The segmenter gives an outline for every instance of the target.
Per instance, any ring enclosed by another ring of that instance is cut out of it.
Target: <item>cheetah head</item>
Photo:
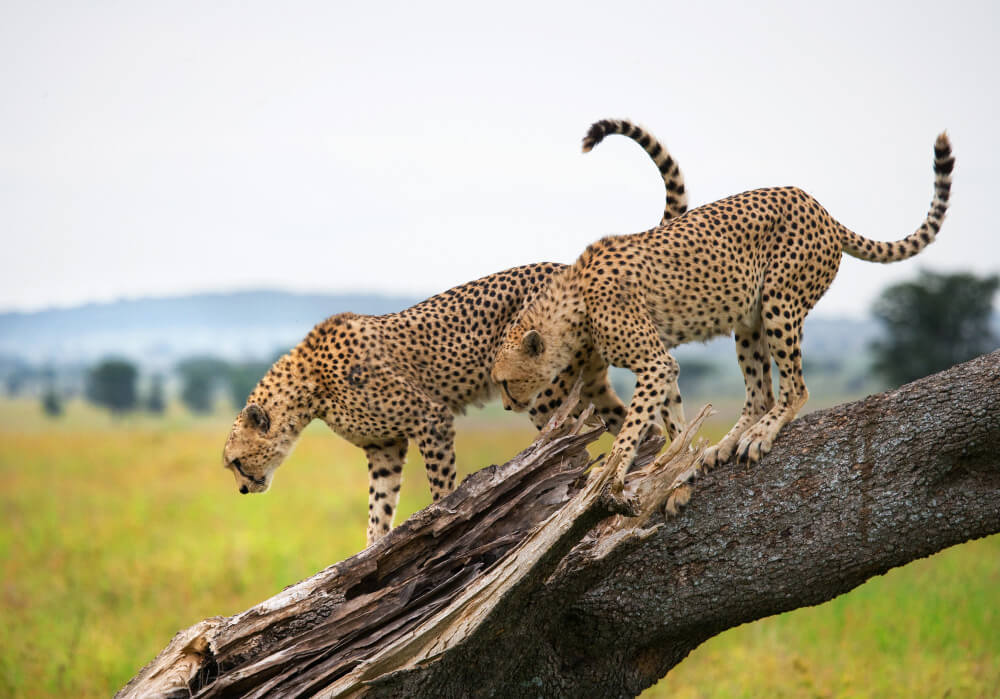
[[[278,425],[274,425],[267,411],[256,403],[250,402],[240,413],[235,420],[225,446],[223,456],[224,466],[234,474],[240,494],[261,493],[269,489],[275,469],[282,463],[294,444],[294,438]]]
[[[534,328],[515,327],[508,334],[495,359],[491,374],[492,381],[500,387],[503,404],[506,410],[522,411],[531,407],[540,394],[557,376],[566,364],[565,358],[559,356],[557,343],[546,341],[544,331]]]

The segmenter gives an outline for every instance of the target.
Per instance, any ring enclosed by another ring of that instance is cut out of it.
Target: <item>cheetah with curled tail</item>
[[[233,474],[241,494],[267,491],[275,470],[289,454],[303,429],[314,419],[322,419],[335,432],[365,451],[369,469],[369,516],[366,541],[371,544],[390,530],[398,501],[403,466],[410,441],[415,441],[423,458],[434,501],[453,491],[455,481],[454,416],[471,404],[481,404],[497,393],[488,372],[504,334],[516,315],[565,265],[542,263],[503,271],[452,289],[401,312],[384,316],[336,315],[314,327],[304,340],[275,363],[250,395],[246,406],[235,419],[224,450],[224,464]],[[594,403],[611,430],[617,434],[626,410],[608,382],[605,365],[582,356],[571,357],[529,409],[532,422],[541,428],[580,374],[584,375],[583,399]],[[641,128],[622,121],[606,123],[606,133],[621,133],[639,142],[659,167],[667,193],[664,221],[686,211],[683,176],[665,148]]]
[[[942,132],[934,145],[935,194],[928,214],[917,231],[897,242],[877,242],[860,236],[839,223],[812,197],[796,187],[761,189],[742,193],[698,208],[644,233],[607,237],[589,246],[575,263],[555,276],[509,329],[492,370],[493,380],[502,386],[505,407],[523,409],[570,358],[582,352],[597,357],[594,362],[629,368],[637,377],[637,389],[607,461],[617,470],[613,484],[617,490],[644,434],[662,419],[672,440],[684,425],[681,397],[677,386],[678,364],[667,351],[676,345],[734,332],[739,362],[746,384],[746,401],[737,423],[704,457],[708,467],[733,456],[754,463],[769,451],[779,430],[796,415],[809,396],[802,377],[800,345],[803,319],[833,281],[843,253],[873,262],[894,262],[916,255],[935,239],[947,210],[954,160],[948,138]],[[771,377],[772,359],[779,369],[779,395],[775,401]]]

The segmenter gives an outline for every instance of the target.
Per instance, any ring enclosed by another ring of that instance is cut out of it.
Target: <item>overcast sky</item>
[[[583,156],[579,143],[592,120],[627,117],[646,125],[666,144],[684,169],[692,206],[756,187],[795,184],[810,192],[841,222],[868,237],[898,240],[919,226],[932,198],[932,144],[938,131],[948,128],[957,159],[951,208],[938,241],[916,259],[886,267],[846,258],[818,313],[863,314],[884,284],[915,275],[919,268],[996,272],[1000,267],[1000,229],[995,212],[1000,177],[998,2],[675,3],[645,3],[453,3],[241,2],[3,3],[0,13],[0,310],[26,310],[119,298],[266,287],[302,291],[374,291],[423,296],[510,266],[541,260],[569,262],[601,235],[642,231],[658,221],[664,200],[659,173],[637,145],[618,136]]]

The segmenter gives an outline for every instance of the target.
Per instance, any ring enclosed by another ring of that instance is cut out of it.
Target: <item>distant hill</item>
[[[347,311],[366,314],[395,313],[420,301],[416,298],[358,294],[303,294],[264,290],[229,293],[211,293],[176,297],[137,299],[28,313],[0,313],[0,365],[85,365],[110,354],[127,356],[149,371],[170,368],[180,359],[197,354],[210,354],[231,360],[268,359],[299,341],[313,325],[336,313]],[[805,325],[804,353],[807,361],[865,362],[868,344],[878,335],[878,326],[873,320],[808,316]],[[732,339],[719,338],[708,343],[683,345],[675,350],[678,359],[695,358],[736,365]],[[994,314],[994,326],[1000,334],[1000,314]]]
[[[313,325],[336,313],[347,311],[365,314],[381,314],[399,311],[419,301],[415,298],[354,294],[327,295],[317,294],[299,294],[277,291],[247,291],[231,293],[210,293],[177,297],[128,300],[28,313],[0,313],[0,355],[37,364],[71,364],[86,363],[110,354],[124,355],[151,369],[170,365],[178,359],[194,354],[209,353],[229,359],[270,357],[278,349],[286,349],[300,340]]]

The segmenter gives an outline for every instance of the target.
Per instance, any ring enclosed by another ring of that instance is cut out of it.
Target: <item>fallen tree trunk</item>
[[[891,568],[958,543],[1000,531],[1000,355],[998,351],[896,390],[803,417],[784,428],[772,452],[757,466],[722,465],[697,480],[692,501],[679,517],[663,517],[662,509],[684,501],[698,451],[689,449],[690,433],[653,461],[658,442],[648,442],[625,486],[635,508],[627,516],[611,512],[621,503],[607,496],[604,472],[586,479],[587,445],[602,432],[586,420],[559,416],[531,447],[507,464],[474,473],[453,495],[413,516],[376,545],[234,617],[207,619],[181,633],[120,692],[120,696],[632,696],[656,681],[704,640],[730,627],[779,612],[828,600]]]

